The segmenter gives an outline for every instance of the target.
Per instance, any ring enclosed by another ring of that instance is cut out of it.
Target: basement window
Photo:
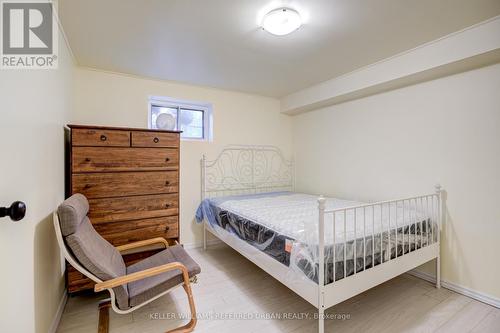
[[[178,130],[182,131],[181,135],[181,139],[186,140],[193,140],[212,141],[212,105],[208,103],[180,100],[167,97],[151,96],[149,100],[148,128],[152,129],[169,130]]]

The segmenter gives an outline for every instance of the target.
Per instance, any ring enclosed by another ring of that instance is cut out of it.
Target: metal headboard
[[[224,148],[215,160],[207,160],[204,154],[201,161],[202,179],[202,199],[220,196],[243,194],[251,194],[278,191],[294,191],[294,165],[293,161],[285,159],[279,148],[273,146],[249,145],[232,145]]]

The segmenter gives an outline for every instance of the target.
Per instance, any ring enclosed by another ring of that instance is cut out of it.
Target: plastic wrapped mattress
[[[318,196],[289,192],[276,192],[262,194],[221,197],[206,199],[199,206],[196,215],[198,222],[206,221],[213,232],[228,232],[258,249],[294,271],[302,273],[305,277],[318,282]],[[354,209],[325,215],[325,282],[330,283],[352,274],[374,266],[395,257],[435,242],[436,237],[431,219],[413,206],[396,205],[391,205]],[[364,203],[333,198],[326,198],[326,210],[360,206]]]

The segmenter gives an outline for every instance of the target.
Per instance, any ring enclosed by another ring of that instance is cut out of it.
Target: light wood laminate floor
[[[195,332],[235,332],[239,333],[264,332],[291,332],[296,333],[317,332],[317,320],[307,319],[316,313],[315,308],[236,252],[225,246],[220,245],[211,247],[206,251],[196,249],[188,251],[203,269],[196,284],[192,286],[198,313],[207,319],[199,319]],[[327,310],[328,314],[337,314],[337,319],[327,320],[325,332],[500,332],[500,310],[443,288],[438,290],[431,284],[408,274],[404,274]],[[128,315],[119,315],[110,310],[110,332],[164,332],[188,321],[179,318],[179,313],[189,314],[186,296],[182,288],[178,288],[170,294]],[[107,293],[69,297],[58,329],[59,333],[97,332],[97,305],[99,300],[108,297]],[[265,317],[282,315],[290,318],[273,319]]]

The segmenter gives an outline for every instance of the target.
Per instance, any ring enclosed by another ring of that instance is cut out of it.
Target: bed
[[[372,203],[367,203],[295,192],[294,177],[294,163],[285,159],[279,149],[269,146],[228,146],[212,162],[202,157],[202,201],[196,213],[197,220],[204,224],[204,245],[206,249],[206,232],[211,233],[263,269],[313,305],[318,308],[319,332],[324,333],[324,310],[368,289],[431,260],[436,259],[439,286],[439,251],[441,208],[441,189],[438,185],[434,193],[406,198]]]

